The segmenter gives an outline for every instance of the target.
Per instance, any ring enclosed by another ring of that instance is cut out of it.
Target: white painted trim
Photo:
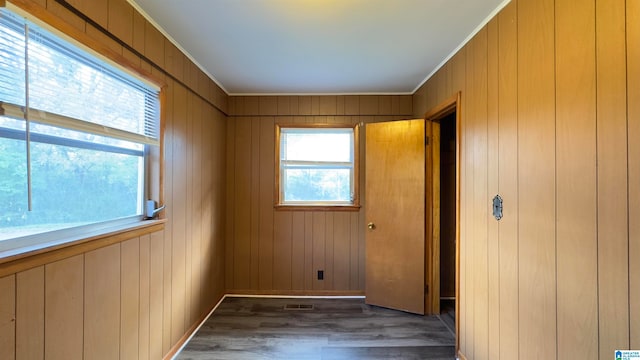
[[[133,0],[126,0],[130,5],[148,21],[170,41],[174,45],[207,76],[228,95],[230,94],[223,85],[211,74],[200,64],[170,35],[147,13]]]
[[[477,28],[473,30],[462,43],[452,51],[431,73],[427,75],[423,81],[419,83],[412,93],[415,94],[426,82],[456,54],[487,24],[507,5],[512,1],[510,0],[502,0],[504,1],[500,4],[479,24]]]

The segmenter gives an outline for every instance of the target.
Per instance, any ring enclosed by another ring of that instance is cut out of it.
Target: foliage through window
[[[61,229],[125,218],[140,219],[142,214],[145,187],[145,156],[149,146],[157,146],[159,142],[159,87],[131,75],[77,45],[62,39],[4,7],[0,12],[0,241]],[[33,208],[29,211],[29,198]]]
[[[278,148],[277,165],[278,205],[305,206],[358,206],[357,184],[358,180],[357,157],[357,127],[333,125],[330,127],[318,125],[312,126],[276,126]]]

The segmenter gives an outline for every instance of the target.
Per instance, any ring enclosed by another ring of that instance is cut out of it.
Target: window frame
[[[275,202],[274,209],[279,210],[319,211],[358,211],[360,207],[360,133],[359,135],[360,124],[281,124],[275,123],[275,167],[274,169],[275,177],[274,198]],[[283,190],[281,187],[281,176],[282,172],[281,159],[281,133],[282,129],[353,129],[353,197],[351,203],[338,203],[334,204],[325,202],[315,202],[311,201],[296,203],[285,203],[283,197]]]
[[[157,145],[143,144],[142,157],[143,161],[142,168],[144,183],[142,187],[143,198],[138,200],[142,202],[142,214],[83,225],[12,238],[0,242],[0,264],[29,254],[40,253],[74,246],[78,244],[100,239],[115,234],[153,226],[154,231],[163,230],[166,217],[163,211],[157,220],[149,221],[144,219],[144,203],[146,199],[156,199],[159,205],[164,204],[164,141],[166,109],[166,93],[167,83],[161,78],[142,67],[83,32],[61,21],[49,12],[28,6],[0,1],[0,6],[24,18],[65,41],[77,46],[80,50],[88,53],[100,61],[105,62],[137,78],[141,81],[158,88],[158,105],[159,109]],[[92,148],[91,144],[85,148]]]

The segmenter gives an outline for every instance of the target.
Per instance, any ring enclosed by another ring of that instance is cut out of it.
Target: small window
[[[0,250],[14,249],[43,243],[33,238],[39,236],[46,242],[69,236],[59,233],[61,229],[86,229],[92,231],[116,223],[141,221],[147,180],[145,163],[150,149],[159,145],[159,88],[78,45],[53,34],[42,27],[3,7],[0,15]]]
[[[276,182],[278,190],[277,206],[294,208],[313,207],[341,208],[345,209],[357,208],[359,204],[358,187],[358,127],[349,125],[345,126],[335,125],[328,126],[324,125],[276,125],[277,149],[276,174]]]

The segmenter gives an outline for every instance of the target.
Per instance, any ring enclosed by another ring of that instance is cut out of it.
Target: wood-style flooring
[[[454,350],[455,338],[438,317],[417,315],[366,305],[363,299],[313,299],[245,298],[227,297],[203,325],[176,358],[185,360],[190,359],[293,359],[297,360],[362,359],[444,359],[448,360],[455,359]],[[313,305],[313,310],[285,310],[285,305]]]

